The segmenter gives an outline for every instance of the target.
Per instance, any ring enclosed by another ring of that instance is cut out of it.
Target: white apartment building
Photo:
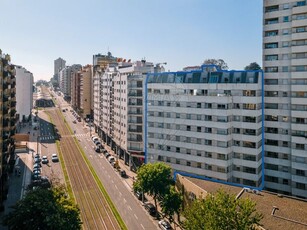
[[[267,190],[307,198],[307,73],[307,8],[306,1],[292,0],[264,0],[263,37],[263,68],[265,72],[265,160],[265,186]]]
[[[175,171],[201,178],[209,178],[236,184],[240,184],[253,187],[262,188],[264,183],[263,171],[264,167],[263,156],[263,110],[262,71],[222,71],[213,66],[203,66],[199,70],[159,73],[161,74],[149,74],[146,85],[147,91],[145,118],[146,127],[145,154],[147,163],[159,161],[169,164]]]
[[[121,61],[116,63],[110,63],[106,68],[104,73],[101,78],[100,105],[100,119],[95,119],[95,122],[99,122],[97,129],[99,136],[116,151],[120,159],[121,159],[134,170],[144,162],[144,124],[143,126],[144,116],[143,111],[144,99],[143,91],[144,81],[147,73],[151,73],[160,68],[157,68],[151,63],[144,61],[138,61],[133,63]],[[97,114],[95,110],[93,114]]]
[[[19,117],[19,121],[26,121],[31,113],[33,106],[33,74],[27,70],[23,67],[19,66],[15,66],[16,74],[16,110]]]

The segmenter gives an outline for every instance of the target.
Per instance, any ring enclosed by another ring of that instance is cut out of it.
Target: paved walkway
[[[9,187],[7,199],[4,201],[4,205],[5,209],[4,212],[0,213],[0,218],[12,211],[12,206],[23,197],[26,191],[27,186],[31,183],[31,179],[33,163],[32,153],[35,154],[32,150],[36,151],[36,137],[38,134],[36,130],[33,130],[34,125],[30,126],[28,123],[21,127],[18,133],[26,133],[30,132],[30,139],[28,143],[27,142],[28,149],[20,152],[16,154],[16,167],[18,164],[20,171],[20,177],[15,171],[9,175],[8,184]],[[0,225],[0,230],[5,230],[9,228]]]

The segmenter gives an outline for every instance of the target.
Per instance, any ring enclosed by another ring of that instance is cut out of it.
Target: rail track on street
[[[56,127],[61,137],[60,140],[60,147],[65,166],[76,202],[80,208],[81,218],[83,223],[82,228],[91,230],[96,229],[121,229],[121,228],[106,198],[100,189],[90,169],[82,155],[78,146],[65,121],[59,111],[59,109],[54,109],[47,112],[52,120],[53,123]]]

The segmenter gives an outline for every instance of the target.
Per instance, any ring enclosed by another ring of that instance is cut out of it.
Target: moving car
[[[49,162],[48,158],[46,157],[48,156],[43,156],[42,159],[42,164],[48,164]]]
[[[52,154],[52,162],[58,162],[59,160],[58,156],[56,155],[58,154]]]
[[[162,220],[158,222],[158,227],[159,225],[160,229],[165,230],[172,230],[172,228],[169,222],[165,220]]]

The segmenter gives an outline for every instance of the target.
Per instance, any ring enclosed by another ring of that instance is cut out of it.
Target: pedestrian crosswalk
[[[40,141],[53,140],[56,138],[53,136],[40,136],[39,139]]]
[[[61,137],[75,137],[73,136],[78,137],[89,137],[89,133],[81,133],[83,134],[78,134],[68,135],[64,135]]]

